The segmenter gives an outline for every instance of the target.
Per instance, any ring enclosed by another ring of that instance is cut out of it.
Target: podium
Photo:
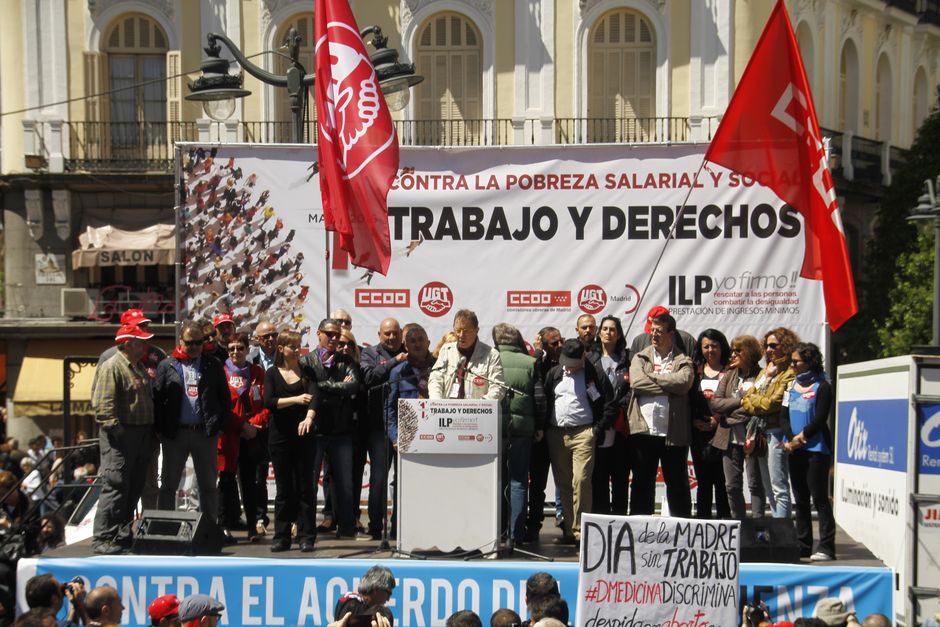
[[[488,400],[402,400],[398,404],[398,454],[397,473],[398,491],[397,548],[404,552],[436,550],[447,552],[459,549],[488,551],[497,548],[500,531],[500,434],[499,403]]]

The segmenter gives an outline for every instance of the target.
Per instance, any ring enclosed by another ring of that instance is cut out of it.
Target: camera
[[[73,584],[84,585],[82,578],[76,575],[71,581],[61,584],[61,590],[64,596],[70,593],[75,594],[72,588]]]
[[[769,610],[765,603],[758,601],[756,602],[745,605],[744,612],[747,624],[753,627],[758,627],[763,623],[770,621],[770,617]]]

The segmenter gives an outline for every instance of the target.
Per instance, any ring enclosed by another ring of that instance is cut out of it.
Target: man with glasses
[[[670,314],[662,314],[653,318],[650,332],[652,345],[640,351],[631,361],[630,380],[633,397],[630,402],[628,412],[630,431],[628,443],[633,461],[633,480],[630,498],[630,515],[652,515],[654,511],[657,469],[661,464],[665,483],[670,514],[676,517],[690,518],[691,514],[691,497],[688,479],[688,451],[691,438],[691,419],[688,393],[695,380],[694,365],[688,355],[683,354],[675,342],[676,321]]]
[[[454,342],[446,344],[441,348],[435,367],[432,371],[428,383],[430,399],[476,399],[501,400],[505,394],[503,370],[499,354],[496,350],[478,339],[479,327],[477,316],[473,311],[462,309],[455,314],[453,332],[458,339]]]
[[[382,522],[387,505],[387,479],[389,458],[384,415],[385,403],[389,393],[388,381],[392,370],[407,359],[408,355],[404,347],[401,326],[395,318],[387,318],[381,321],[378,331],[378,344],[364,348],[359,361],[367,397],[366,436],[366,445],[370,461],[369,525],[367,530],[373,540],[381,539]]]
[[[273,324],[267,320],[262,320],[256,325],[254,333],[254,341],[256,345],[251,350],[248,356],[248,361],[261,366],[265,371],[274,365],[275,360],[278,334]]]
[[[332,500],[338,523],[337,537],[355,539],[357,534],[354,511],[352,477],[353,438],[355,405],[354,398],[361,390],[359,371],[354,362],[347,356],[336,351],[341,338],[341,326],[334,320],[328,318],[321,321],[317,329],[318,346],[309,354],[301,358],[300,366],[317,385],[318,407],[313,425],[313,429],[319,439],[314,466],[315,471],[318,475],[323,462],[324,454],[328,455],[332,480]],[[314,499],[316,498],[317,482],[314,481]]]
[[[100,586],[91,590],[86,597],[85,605],[90,621],[86,624],[90,627],[120,627],[122,616],[124,608],[120,594],[113,586]]]
[[[345,309],[339,308],[330,313],[330,319],[334,320],[342,327],[351,331],[352,327],[352,319],[350,314]]]
[[[188,627],[215,627],[219,622],[222,614],[225,610],[224,604],[207,595],[201,594],[197,594],[184,598],[179,605],[179,618],[182,624]]]
[[[158,507],[163,510],[176,510],[176,496],[187,458],[192,455],[199,495],[200,511],[214,521],[218,511],[217,468],[217,449],[219,434],[228,425],[230,409],[230,396],[222,364],[213,355],[203,353],[205,338],[202,325],[193,321],[185,321],[181,328],[181,343],[169,358],[160,364],[154,386],[154,409],[156,426],[162,442],[163,462]]]
[[[118,349],[114,355],[98,366],[92,398],[92,405],[99,428],[101,492],[94,523],[93,551],[98,554],[119,554],[130,548],[131,540],[130,525],[135,505],[142,495],[145,477],[153,455],[152,443],[155,411],[151,391],[151,378],[141,361],[148,352],[148,341],[154,335],[135,325],[122,325],[114,338]]]

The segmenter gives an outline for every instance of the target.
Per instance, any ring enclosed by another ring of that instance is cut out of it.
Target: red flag
[[[316,100],[321,191],[326,229],[338,232],[341,248],[349,253],[353,264],[386,274],[390,261],[390,241],[386,197],[399,165],[399,148],[394,126],[375,73],[347,0],[316,0],[315,9]]]
[[[832,330],[837,329],[859,310],[837,202],[809,86],[796,41],[783,1],[777,0],[775,6],[707,152],[705,158],[751,178],[771,189],[804,217],[805,251],[801,277],[822,281],[828,320]]]

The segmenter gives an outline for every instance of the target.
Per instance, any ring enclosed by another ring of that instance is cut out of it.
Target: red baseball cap
[[[645,324],[644,328],[644,332],[648,334],[651,332],[651,327],[652,321],[655,317],[669,313],[669,311],[666,307],[662,306],[655,306],[650,309],[647,315]]]
[[[121,325],[126,325],[133,324],[138,325],[142,323],[151,323],[150,319],[146,317],[142,309],[136,308],[131,308],[122,313],[120,320]]]
[[[178,613],[179,602],[177,596],[172,594],[169,594],[158,597],[148,606],[148,612],[152,622],[156,623],[165,618]]]
[[[230,323],[235,324],[233,319],[231,315],[227,313],[217,314],[213,319],[213,326],[217,327],[224,323]]]
[[[142,329],[136,324],[125,324],[120,327],[116,333],[115,340],[118,343],[123,343],[131,339],[149,340],[155,335]]]

